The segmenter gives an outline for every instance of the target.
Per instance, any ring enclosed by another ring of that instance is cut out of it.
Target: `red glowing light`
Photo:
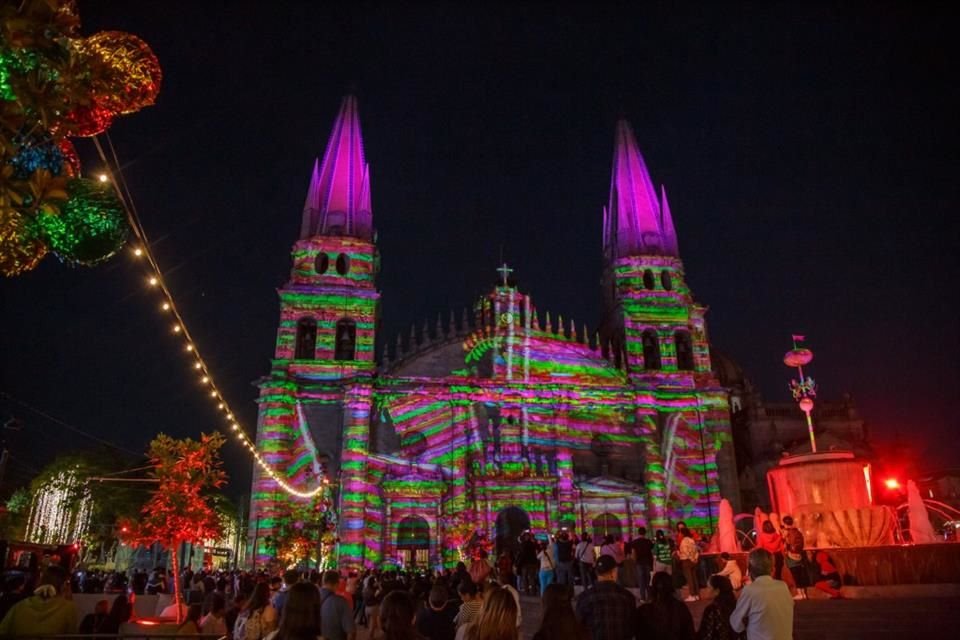
[[[891,490],[895,490],[900,489],[901,486],[899,482],[896,478],[890,478],[885,481],[885,485],[887,489]]]

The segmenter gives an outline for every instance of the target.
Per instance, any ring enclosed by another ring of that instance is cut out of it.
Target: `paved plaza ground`
[[[923,597],[873,598],[834,600],[814,599],[796,602],[795,614],[795,640],[906,640],[955,637],[960,627],[960,599],[952,595],[948,597]],[[539,625],[541,612],[539,599],[523,595],[522,600],[524,622],[522,640],[530,640]],[[704,600],[690,605],[696,624],[709,601]],[[362,628],[357,640],[368,640],[368,634]]]

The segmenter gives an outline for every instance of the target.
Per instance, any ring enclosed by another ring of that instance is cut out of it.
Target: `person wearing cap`
[[[628,640],[634,637],[636,602],[633,594],[617,583],[617,561],[612,555],[604,554],[599,557],[595,564],[597,582],[582,593],[577,602],[576,611],[577,617],[590,631],[593,640]]]

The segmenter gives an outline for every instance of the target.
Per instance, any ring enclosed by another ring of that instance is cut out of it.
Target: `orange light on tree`
[[[177,440],[162,434],[151,442],[148,453],[151,463],[154,467],[152,474],[158,481],[157,488],[142,510],[142,518],[135,522],[129,521],[120,523],[124,541],[130,544],[148,546],[158,543],[171,552],[173,564],[174,602],[177,606],[177,623],[181,622],[181,581],[179,573],[179,549],[182,543],[195,544],[220,537],[222,525],[209,496],[209,490],[221,487],[227,479],[222,469],[219,451],[225,441],[222,435],[214,433],[210,435],[202,434],[199,442],[189,439]]]
[[[884,483],[888,490],[900,490],[901,486],[900,482],[895,478],[887,478]]]

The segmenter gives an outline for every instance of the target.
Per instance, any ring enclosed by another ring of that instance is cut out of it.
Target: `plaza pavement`
[[[889,594],[885,597],[857,597],[841,600],[833,600],[817,598],[797,602],[795,610],[795,640],[904,640],[957,637],[960,629],[960,600],[955,589],[945,589],[941,595],[932,597],[912,595],[907,591],[901,595]],[[539,598],[522,595],[523,620],[521,640],[530,640],[538,627],[541,615]],[[689,605],[697,625],[708,600],[704,599]],[[369,640],[367,631],[361,627],[357,640]]]

